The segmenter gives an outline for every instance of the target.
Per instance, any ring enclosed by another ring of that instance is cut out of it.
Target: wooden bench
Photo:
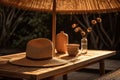
[[[116,70],[115,70],[104,75],[94,80],[120,80],[120,68]]]

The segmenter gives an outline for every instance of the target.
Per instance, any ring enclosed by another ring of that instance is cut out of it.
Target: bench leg
[[[104,60],[101,60],[99,63],[99,65],[100,75],[104,75],[105,73],[105,67]]]
[[[40,80],[55,80],[55,78],[56,77],[52,76],[50,77],[48,77]]]
[[[67,74],[66,74],[64,75],[63,76],[63,80],[68,80]]]

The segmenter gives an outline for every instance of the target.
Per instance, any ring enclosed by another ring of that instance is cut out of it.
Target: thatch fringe
[[[56,12],[61,13],[100,13],[113,12],[120,11],[120,1],[118,0],[56,0]],[[25,9],[34,10],[42,11],[47,12],[52,12],[53,2],[53,0],[0,0],[0,3],[5,4],[10,6],[14,6]]]

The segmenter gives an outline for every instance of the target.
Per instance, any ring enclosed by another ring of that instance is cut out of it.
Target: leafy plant
[[[0,5],[0,47],[7,47],[11,46],[9,44],[12,42],[10,40],[12,35],[13,35],[16,29],[19,24],[23,19],[22,15],[23,16],[25,12],[26,11],[20,11],[22,10],[11,7],[7,7]]]
[[[25,49],[26,45],[26,43],[30,40],[34,38],[45,37],[51,38],[50,33],[51,26],[50,22],[51,23],[49,19],[51,19],[51,16],[48,14],[38,12],[22,10],[14,7],[7,7],[0,5],[0,47],[3,48],[8,48],[12,47],[15,48],[20,48]],[[47,25],[46,23],[47,21]]]
[[[51,19],[49,14],[45,13],[35,12],[31,11],[27,11],[25,15],[24,14],[24,18],[23,20],[19,25],[19,26],[16,31],[13,37],[14,37],[13,42],[12,40],[13,46],[17,46],[17,47],[25,49],[27,42],[32,39],[37,38],[43,37],[50,38],[51,34],[50,35],[51,24],[50,19]],[[47,21],[47,25],[46,23]]]

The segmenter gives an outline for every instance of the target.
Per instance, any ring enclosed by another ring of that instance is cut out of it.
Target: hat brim
[[[26,58],[26,57],[23,57],[19,58],[13,58],[9,60],[10,63],[15,65],[27,67],[51,67],[63,65],[67,63],[67,61],[65,60],[60,59],[56,58],[54,58],[47,60],[32,60]]]

